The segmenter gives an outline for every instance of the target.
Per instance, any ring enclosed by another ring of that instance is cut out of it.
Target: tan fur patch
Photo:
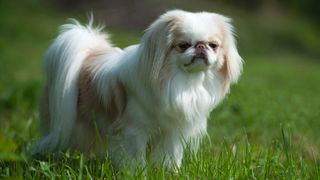
[[[167,80],[168,80],[169,75],[170,77],[170,72],[171,68],[169,56],[170,52],[174,49],[173,48],[172,46],[169,50],[167,50],[164,60],[164,61],[159,74],[160,88],[163,89]]]
[[[79,77],[78,86],[79,90],[78,94],[77,111],[77,117],[74,130],[73,131],[73,137],[74,141],[71,144],[71,148],[74,149],[80,150],[88,155],[91,152],[95,151],[96,147],[97,147],[96,143],[96,139],[97,133],[94,127],[94,119],[95,113],[99,106],[101,106],[98,99],[99,99],[96,89],[93,83],[93,78],[94,72],[98,67],[94,66],[94,61],[100,54],[101,56],[102,51],[95,51],[90,54],[83,62]],[[86,144],[80,143],[86,140],[86,142],[91,142],[91,144]]]
[[[79,80],[79,88],[78,111],[78,121],[86,121],[90,122],[95,117],[93,117],[96,113],[103,114],[109,117],[110,121],[115,121],[123,113],[127,103],[127,93],[124,85],[120,80],[116,80],[114,84],[110,84],[108,89],[109,93],[108,98],[111,98],[106,101],[100,98],[102,96],[97,94],[98,92],[96,88],[96,84],[94,84],[93,79],[96,71],[99,69],[100,65],[99,63],[95,63],[95,60],[101,55],[109,52],[104,49],[100,49],[90,54],[86,59],[83,64],[80,75]]]
[[[167,26],[169,26],[168,47],[165,53],[165,54],[162,66],[160,70],[159,76],[160,88],[163,89],[166,82],[170,74],[171,67],[170,62],[169,56],[171,52],[175,48],[176,43],[178,43],[180,38],[181,40],[183,36],[183,35],[181,31],[180,30],[182,26],[182,24],[181,20],[174,18],[169,22]]]
[[[97,70],[98,66],[97,64],[93,63],[96,58],[100,55],[101,55],[102,51],[97,51],[95,52],[90,54],[85,60],[82,65],[82,67],[80,73],[78,87],[79,87],[78,102],[78,115],[77,120],[81,120],[90,119],[90,116],[92,116],[91,111],[95,110],[99,105],[99,99],[95,85],[93,84],[93,80],[94,72]]]
[[[101,46],[92,50],[84,61],[82,65],[79,77],[79,81],[78,85],[79,89],[79,93],[78,106],[79,110],[86,110],[86,107],[96,108],[99,104],[99,96],[98,96],[96,88],[93,82],[93,78],[95,74],[95,73],[99,68],[100,64],[96,63],[95,62],[99,56],[103,55],[107,53],[111,49],[105,46]]]
[[[220,71],[224,78],[223,87],[223,91],[225,94],[228,90],[230,85],[230,78],[229,71],[228,62],[229,64],[228,59],[229,58],[225,55],[223,55],[223,64],[220,70]]]
[[[94,78],[96,71],[100,68],[100,64],[96,61],[99,56],[106,54],[109,50],[114,51],[111,49],[106,49],[102,47],[91,52],[89,56],[83,62],[79,78],[78,86],[79,88],[76,127],[73,133],[75,139],[77,143],[72,144],[72,148],[79,150],[88,154],[91,152],[95,152],[101,148],[99,144],[104,144],[99,142],[102,140],[105,141],[105,134],[101,134],[99,127],[96,126],[96,121],[97,115],[103,116],[106,120],[110,120],[113,122],[104,122],[107,124],[112,123],[117,120],[121,116],[125,109],[127,102],[127,95],[125,87],[121,81],[117,80],[114,84],[110,84],[109,92],[108,98],[111,98],[107,101],[104,101],[98,93],[96,85],[93,78]],[[80,139],[87,139],[87,142],[93,142],[90,144],[82,144],[83,141]],[[82,133],[86,133],[85,135]]]
[[[221,42],[219,47],[221,52],[223,53],[222,58],[222,66],[220,70],[220,71],[224,78],[223,86],[223,90],[224,94],[227,93],[228,90],[230,86],[230,75],[229,62],[227,48],[228,46],[226,38],[228,36],[224,21],[220,18],[215,18],[215,21],[218,23],[220,31],[221,36],[220,38]]]
[[[123,84],[120,80],[117,80],[115,84],[116,85],[111,86],[110,91],[110,99],[107,104],[105,104],[107,112],[107,113],[111,118],[113,121],[117,120],[119,116],[123,113],[126,107],[127,101],[127,93],[125,88]]]

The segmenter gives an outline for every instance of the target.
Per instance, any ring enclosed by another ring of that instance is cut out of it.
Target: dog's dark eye
[[[209,43],[209,45],[213,50],[217,49],[218,45],[219,44],[213,43]]]
[[[183,52],[189,48],[190,47],[192,46],[188,43],[186,42],[184,42],[179,44],[178,45],[179,49]]]

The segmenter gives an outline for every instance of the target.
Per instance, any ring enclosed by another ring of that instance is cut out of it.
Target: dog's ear
[[[243,61],[239,54],[236,46],[236,42],[234,36],[233,27],[231,24],[231,19],[230,19],[226,17],[221,17],[222,19],[222,25],[223,39],[222,48],[221,61],[222,65],[220,71],[222,74],[224,78],[224,85],[227,91],[227,88],[228,90],[230,84],[236,83],[242,71]]]
[[[152,23],[146,31],[144,35],[140,44],[141,51],[142,55],[141,62],[143,69],[142,71],[150,76],[150,81],[158,80],[162,66],[169,53],[172,48],[173,44],[173,37],[174,31],[178,28],[181,21],[182,16],[184,16],[183,11],[177,10],[173,10],[175,11],[170,11],[166,13],[159,17],[156,21]]]

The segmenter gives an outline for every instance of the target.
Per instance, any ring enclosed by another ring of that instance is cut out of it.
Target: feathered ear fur
[[[143,68],[142,72],[147,73],[152,83],[158,80],[160,75],[161,67],[163,66],[164,62],[168,55],[172,47],[173,31],[178,28],[181,21],[180,17],[184,16],[183,11],[179,10],[174,11],[170,11],[161,16],[153,23],[149,27],[146,31],[142,39],[141,44],[141,50],[143,51],[141,59],[142,66]]]
[[[222,60],[222,64],[221,71],[224,77],[224,84],[226,89],[228,89],[229,85],[237,82],[238,79],[242,71],[243,61],[239,54],[236,46],[236,42],[234,38],[233,26],[231,24],[231,20],[230,18],[222,17],[223,25],[223,30],[222,28],[223,33],[222,56],[221,55]]]

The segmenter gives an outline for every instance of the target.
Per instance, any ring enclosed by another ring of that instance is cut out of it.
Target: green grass
[[[214,110],[209,121],[209,137],[204,140],[198,154],[186,153],[181,169],[176,173],[169,172],[161,168],[155,168],[150,164],[144,173],[140,170],[131,173],[128,169],[116,171],[107,159],[89,159],[80,154],[62,153],[58,156],[50,156],[42,160],[33,159],[29,154],[33,144],[39,136],[38,99],[43,77],[41,70],[43,54],[56,34],[58,26],[65,22],[65,17],[46,7],[41,11],[35,0],[31,5],[22,3],[18,4],[11,2],[2,3],[0,7],[0,35],[0,178],[34,179],[53,178],[92,179],[137,178],[142,179],[146,176],[151,179],[205,179],[209,178],[220,179],[229,179],[233,178],[246,179],[320,179],[320,141],[319,137],[320,119],[320,67],[318,55],[314,47],[319,47],[312,26],[306,25],[299,37],[282,37],[288,31],[293,34],[300,29],[289,30],[283,27],[268,29],[258,25],[253,21],[247,22],[247,26],[243,25],[244,19],[236,21],[239,25],[240,51],[246,61],[243,74],[238,84],[232,87],[231,92],[218,108]],[[121,47],[138,42],[139,35],[125,31],[111,30],[113,41]],[[296,42],[307,45],[307,50],[301,49],[293,43],[294,47],[273,47],[274,43],[282,42],[281,38],[285,39],[286,43]],[[256,35],[250,36],[255,29],[266,33],[267,37]],[[310,42],[306,40],[309,36]]]

